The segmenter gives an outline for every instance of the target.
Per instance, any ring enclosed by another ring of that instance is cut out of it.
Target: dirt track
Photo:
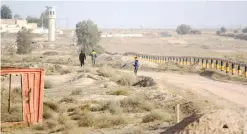
[[[157,81],[162,84],[165,81],[178,87],[190,89],[197,92],[201,95],[206,97],[211,98],[210,94],[213,94],[219,97],[234,103],[242,107],[246,107],[247,109],[247,85],[243,85],[239,84],[216,81],[197,75],[188,74],[184,75],[174,73],[170,73],[164,72],[166,73],[156,72],[150,72],[140,71],[138,75],[154,77],[153,78]]]

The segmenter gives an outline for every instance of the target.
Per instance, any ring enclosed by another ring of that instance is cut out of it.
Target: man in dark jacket
[[[86,60],[86,56],[84,52],[83,51],[82,49],[81,52],[79,56],[79,57],[81,68],[83,64],[84,66],[84,60]]]
[[[139,62],[137,57],[135,57],[135,60],[133,65],[134,67],[134,74],[137,75],[137,73],[139,66]]]

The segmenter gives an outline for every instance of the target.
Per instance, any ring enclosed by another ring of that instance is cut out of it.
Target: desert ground
[[[43,124],[38,124],[30,127],[24,126],[2,126],[1,131],[4,134],[45,134],[49,133],[64,134],[182,134],[243,134],[247,124],[247,78],[228,75],[220,72],[204,69],[196,65],[184,66],[171,63],[158,64],[140,60],[140,71],[137,76],[134,75],[132,66],[133,58],[121,55],[125,52],[135,52],[144,54],[148,54],[170,56],[194,56],[224,58],[247,63],[247,41],[217,36],[213,30],[203,30],[201,35],[177,35],[174,30],[167,30],[163,29],[153,30],[143,30],[139,29],[123,30],[124,29],[114,30],[104,29],[103,32],[128,33],[143,33],[145,37],[133,38],[102,38],[99,44],[108,52],[98,55],[96,63],[96,67],[92,67],[90,57],[87,57],[85,66],[80,67],[78,58],[79,52],[79,47],[73,44],[73,35],[69,34],[65,35],[57,35],[56,42],[47,42],[47,36],[35,36],[34,50],[32,54],[24,55],[18,55],[14,53],[15,49],[15,45],[16,35],[2,35],[1,42],[1,66],[28,67],[36,67],[45,69],[44,111],[43,120]],[[18,121],[22,120],[19,76],[13,76],[12,90],[13,99],[11,101],[12,107],[10,115],[7,111],[8,93],[8,77],[1,76],[1,121]],[[180,103],[180,122],[177,124],[176,111],[176,105]],[[156,34],[160,32],[169,32],[173,37],[162,37]],[[116,54],[110,56],[109,52]]]

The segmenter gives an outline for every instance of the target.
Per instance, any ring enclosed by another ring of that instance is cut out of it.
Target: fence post
[[[180,59],[180,65],[183,65],[183,58],[182,57],[178,58]]]
[[[219,66],[218,59],[216,59],[216,70],[219,70],[221,68]]]
[[[215,66],[214,65],[214,59],[211,59],[211,67],[213,70]]]
[[[241,75],[242,73],[240,64],[238,64],[238,75]]]
[[[206,68],[209,68],[209,60],[208,59],[204,59],[206,60]]]
[[[221,61],[221,71],[224,71],[224,64],[222,60]]]
[[[10,74],[9,77],[9,93],[8,106],[8,111],[10,114],[11,101],[11,84],[12,78],[12,74]]]
[[[177,123],[181,122],[180,121],[180,104],[177,104],[176,109],[176,115]]]
[[[230,70],[229,66],[229,62],[227,60],[226,65],[226,74],[228,74]]]
[[[232,63],[232,75],[236,74],[235,73],[235,63]]]
[[[247,77],[247,65],[245,65],[245,77]]]
[[[190,59],[191,58],[187,57],[187,65],[190,65]]]

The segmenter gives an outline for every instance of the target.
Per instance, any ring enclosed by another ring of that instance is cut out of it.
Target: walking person
[[[79,56],[79,57],[81,68],[84,64],[85,59],[86,61],[86,56],[84,52],[83,51],[82,49]]]
[[[93,49],[91,53],[90,56],[91,54],[92,64],[94,68],[94,66],[96,61],[97,55],[95,51]]]
[[[137,75],[137,73],[139,66],[139,62],[137,57],[135,57],[135,60],[133,65],[134,67],[134,74]]]

